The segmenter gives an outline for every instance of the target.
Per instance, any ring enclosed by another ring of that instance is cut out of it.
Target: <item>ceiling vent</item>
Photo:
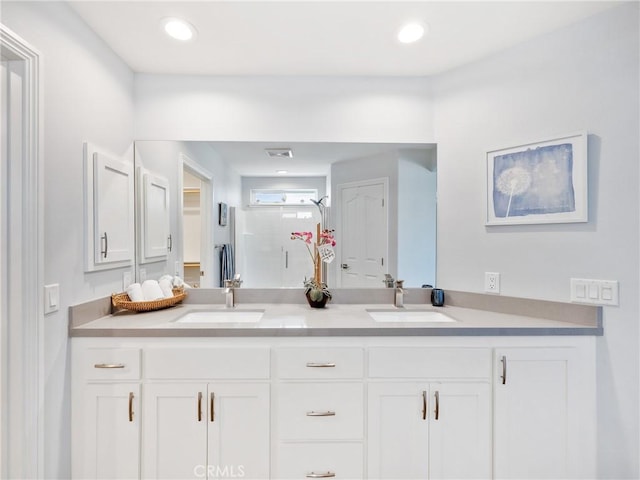
[[[266,148],[265,151],[268,156],[272,158],[291,158],[293,157],[293,153],[291,149],[292,148]]]

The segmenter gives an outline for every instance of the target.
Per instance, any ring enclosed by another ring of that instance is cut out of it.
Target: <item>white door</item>
[[[143,407],[143,432],[142,479],[173,479],[206,478],[207,466],[207,391],[206,384],[145,384]]]
[[[432,383],[430,388],[429,415],[430,419],[429,440],[429,479],[487,479],[492,477],[492,432],[491,387],[489,383]]]
[[[169,194],[169,182],[166,178],[150,174],[151,173],[144,173],[143,180],[142,239],[142,262],[153,261],[157,261],[165,259],[172,246],[172,240],[169,229],[170,225]]]
[[[368,389],[368,479],[410,480],[427,479],[429,472],[428,452],[429,430],[428,384],[412,382],[410,383],[370,383]]]
[[[248,384],[216,383],[209,385],[208,400],[208,478],[238,478],[265,479],[269,478],[270,434],[269,384]]]
[[[77,444],[81,451],[74,451],[74,477],[86,479],[138,479],[140,472],[140,386],[136,384],[91,384],[83,387],[83,419],[74,435],[79,435],[83,439]]]
[[[570,363],[574,352],[568,348],[512,348],[496,350],[496,379],[494,390],[494,420],[495,478],[512,479],[530,478],[545,479],[575,478],[573,467],[569,468],[569,430],[580,426],[570,424],[570,402],[581,401],[570,397],[569,387],[571,378]],[[585,458],[584,463],[593,461]]]
[[[339,232],[340,270],[341,286],[345,288],[378,287],[383,287],[383,279],[388,267],[387,251],[388,247],[386,186],[384,182],[378,180],[371,183],[354,186],[339,186],[341,202],[341,219]]]
[[[133,243],[134,239],[133,230],[134,226],[133,219],[133,193],[133,168],[131,164],[112,158],[100,153],[93,153],[94,167],[94,263],[99,264],[105,264],[133,260]]]

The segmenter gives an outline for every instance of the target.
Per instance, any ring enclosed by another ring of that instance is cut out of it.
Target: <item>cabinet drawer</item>
[[[292,479],[321,478],[320,475],[328,475],[324,478],[356,480],[363,478],[363,446],[359,443],[290,443],[279,445],[275,471],[272,477],[279,479]],[[332,473],[335,477],[329,477]]]
[[[347,347],[343,348],[278,348],[275,353],[277,374],[278,378],[285,379],[332,379],[361,378],[363,374],[363,349]]]
[[[270,375],[270,348],[164,348],[149,348],[144,350],[144,365],[145,377],[149,379],[268,379]]]
[[[84,350],[80,350],[77,360],[83,365],[83,377],[88,380],[135,380],[140,379],[140,349],[132,348],[91,348]]]
[[[414,348],[378,347],[369,349],[369,377],[376,378],[431,378],[435,379],[446,378],[468,379],[491,378],[491,350],[487,348]]]
[[[363,435],[363,385],[359,383],[326,383],[320,384],[301,383],[297,384],[282,384],[277,387],[277,403],[278,435],[280,439],[298,440],[362,439]]]

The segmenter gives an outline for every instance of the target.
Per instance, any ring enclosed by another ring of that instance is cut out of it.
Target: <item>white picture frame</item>
[[[565,223],[588,222],[588,177],[587,132],[579,132],[572,134],[559,136],[546,140],[527,143],[515,146],[488,151],[486,155],[486,226],[505,225]]]

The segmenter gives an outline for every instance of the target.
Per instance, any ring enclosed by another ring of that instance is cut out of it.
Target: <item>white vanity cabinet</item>
[[[593,356],[585,354],[584,350],[567,347],[547,348],[539,347],[499,348],[495,349],[494,416],[494,477],[501,479],[532,478],[540,479],[593,478],[595,473],[595,455],[586,453],[592,451],[593,429],[593,400],[595,389]]]
[[[330,478],[364,479],[364,377],[364,349],[358,346],[336,347],[316,347],[307,348],[290,348],[284,347],[275,349],[273,435],[274,460],[271,478],[278,479]]]
[[[269,436],[270,402],[269,398],[270,352],[268,348],[248,348],[170,347],[144,348],[145,381],[143,405],[142,462],[142,478],[151,479],[217,478],[222,477],[263,479],[269,476]]]
[[[149,479],[223,478],[282,479],[328,478],[345,479],[435,479],[596,478],[595,336],[451,337],[344,337],[74,338],[72,342],[72,462],[74,479],[140,478]]]
[[[425,348],[371,348],[369,355],[368,419],[368,479],[482,479],[491,478],[491,349]]]
[[[141,431],[140,402],[141,395],[140,374],[140,350],[133,348],[128,349],[112,348],[88,348],[75,353],[73,367],[73,398],[72,421],[73,425],[72,440],[72,470],[73,478],[92,479],[138,479],[140,474],[140,441]]]

